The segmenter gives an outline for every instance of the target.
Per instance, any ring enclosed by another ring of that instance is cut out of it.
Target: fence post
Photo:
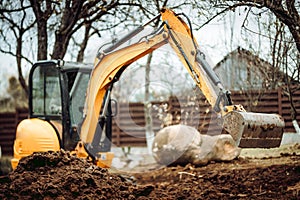
[[[282,109],[282,87],[278,87],[277,91],[278,99],[278,114],[282,116],[282,112],[283,114]]]
[[[19,109],[16,109],[15,112],[15,117],[14,121],[15,129],[17,127],[19,118]]]

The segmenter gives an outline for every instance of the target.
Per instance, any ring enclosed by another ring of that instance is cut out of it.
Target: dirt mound
[[[86,198],[91,199],[105,199],[109,198],[114,199],[128,199],[133,198],[130,189],[131,184],[117,175],[108,173],[107,169],[102,169],[84,160],[72,156],[67,152],[62,151],[58,152],[35,153],[32,155],[21,160],[16,170],[11,173],[7,176],[0,179],[0,199],[82,199]]]
[[[0,177],[0,199],[300,199],[300,155],[295,153],[285,154],[280,157],[270,158],[258,158],[254,159],[248,158],[240,158],[227,163],[222,162],[210,163],[208,166],[198,167],[191,165],[172,167],[164,167],[154,170],[145,169],[139,172],[113,172],[113,170],[102,169],[86,161],[75,157],[64,151],[56,152],[35,153],[32,155],[21,160],[16,170],[5,176]]]

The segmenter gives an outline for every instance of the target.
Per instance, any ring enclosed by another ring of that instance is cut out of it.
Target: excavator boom
[[[232,135],[238,145],[245,147],[272,147],[279,146],[283,132],[284,124],[283,119],[279,115],[273,114],[247,113],[241,105],[233,105],[230,96],[230,92],[224,89],[219,79],[216,75],[207,61],[204,54],[200,50],[196,40],[193,36],[192,29],[185,23],[181,17],[170,10],[166,9],[162,9],[161,13],[153,19],[149,21],[146,25],[155,20],[161,17],[162,21],[162,28],[145,38],[141,38],[138,42],[128,46],[122,46],[125,41],[130,39],[139,33],[145,27],[142,26],[132,32],[115,44],[104,50],[99,52],[95,62],[95,66],[92,72],[85,105],[85,118],[81,127],[81,140],[86,144],[92,144],[95,137],[95,131],[98,126],[102,127],[98,116],[104,116],[106,101],[110,98],[106,98],[109,94],[114,82],[117,81],[122,72],[132,63],[144,56],[169,43],[193,79],[217,114],[224,118],[224,128],[228,133]],[[214,87],[216,87],[220,90],[216,93]]]

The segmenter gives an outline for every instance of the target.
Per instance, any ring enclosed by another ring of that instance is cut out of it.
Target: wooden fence
[[[0,146],[1,144],[2,155],[12,155],[13,153],[13,145],[15,137],[15,132],[17,124],[22,120],[28,117],[28,110],[18,110],[14,113],[0,113]]]
[[[181,98],[172,97],[168,101],[162,102],[152,102],[151,108],[154,133],[162,127],[167,125],[181,123],[193,126],[197,128],[203,134],[207,133],[213,135],[221,132],[221,126],[219,125],[219,121],[215,113],[212,112],[210,107],[203,96],[201,96],[195,99],[191,99],[187,97]],[[146,146],[145,130],[144,107],[144,103],[118,103],[118,114],[114,117],[113,124],[113,144],[117,146]],[[234,104],[241,104],[249,111],[267,113],[278,113],[285,119],[285,132],[295,132],[292,124],[291,117],[290,105],[288,97],[284,95],[280,89],[279,90],[269,91],[262,94],[255,92],[250,95],[246,95],[239,92],[232,92],[232,99],[234,100]],[[3,155],[12,155],[16,126],[22,119],[27,118],[27,110],[19,110],[15,113],[0,113],[0,143]],[[300,121],[300,91],[296,92],[293,97],[293,101],[298,113],[297,120]]]

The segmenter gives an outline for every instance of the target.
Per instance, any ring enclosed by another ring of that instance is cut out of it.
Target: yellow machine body
[[[31,119],[26,119],[21,121],[18,125],[16,131],[16,138],[14,144],[14,157],[11,161],[12,168],[15,169],[18,164],[20,159],[26,156],[28,156],[35,152],[60,151],[60,144],[57,133],[52,125],[47,121],[36,118]],[[112,159],[114,158],[114,154],[111,152],[101,152],[98,159],[95,164],[100,167],[107,168],[111,167]],[[70,152],[80,158],[84,158],[88,159],[89,156],[84,147],[82,142],[79,142],[76,147],[74,151]],[[60,125],[56,124],[56,127]]]
[[[46,121],[36,118],[31,119],[26,119],[20,122],[16,130],[16,138],[14,144],[14,157],[11,162],[14,170],[20,159],[33,153],[33,152],[60,151],[60,145],[59,140],[54,128]]]

